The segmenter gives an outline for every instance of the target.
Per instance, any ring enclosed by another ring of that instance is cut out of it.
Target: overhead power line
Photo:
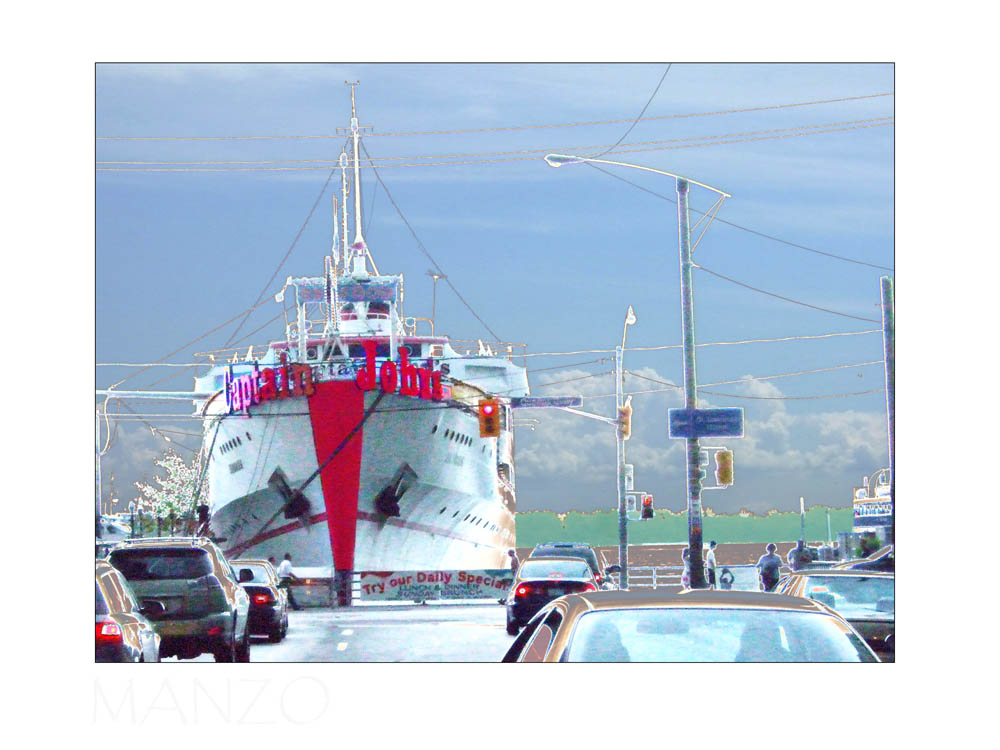
[[[602,148],[610,150],[621,144],[617,143],[613,145],[559,146],[548,145],[538,148],[503,151],[439,154],[422,154],[371,158],[368,163],[380,166],[395,166],[388,162],[427,159],[465,159],[477,157],[504,156],[549,153],[553,151],[576,153]],[[887,124],[893,116],[808,125],[713,135],[631,142],[625,146],[648,146],[728,139],[759,135],[815,130],[870,123]],[[305,164],[336,165],[336,159],[281,159],[277,160],[223,160],[121,161],[99,160],[95,164],[150,166],[173,165],[260,165]]]
[[[713,220],[750,233],[793,247],[824,256],[856,264],[893,272],[893,268],[878,265],[819,250],[795,243],[742,226],[718,217]],[[660,193],[649,189],[599,166],[586,162],[591,167],[607,175],[633,186],[642,191],[676,205],[676,200]],[[690,207],[692,212],[704,215],[706,213]]]
[[[856,316],[817,306],[772,293],[746,284],[708,269],[698,264],[692,264],[694,267],[737,285],[765,295],[773,297],[795,304],[813,309],[845,317],[868,322],[879,323],[879,320]]]
[[[749,138],[732,138],[728,140],[714,140],[707,142],[685,143],[678,145],[661,145],[624,149],[615,152],[620,154],[683,149],[735,144],[850,131],[892,125],[895,121],[889,120],[854,126],[824,129],[796,129],[804,132],[789,132],[777,135],[767,135]],[[135,167],[97,167],[95,171],[102,172],[243,172],[270,172],[321,171],[327,167],[267,167],[252,166],[248,167],[176,167],[163,168]],[[381,164],[382,168],[410,168],[471,165],[533,161],[538,157],[525,156],[493,159],[475,159],[460,161],[426,162],[395,164]],[[375,164],[369,163],[361,168],[375,168]]]
[[[594,121],[539,125],[531,125],[468,129],[373,133],[365,137],[415,136],[420,135],[447,135],[473,133],[499,132],[569,127],[576,127],[615,124],[630,122],[627,118],[614,120]],[[894,96],[894,91],[885,93],[773,105],[695,113],[667,115],[639,119],[638,121],[652,121],[753,112],[871,99]],[[206,141],[253,140],[338,139],[342,135],[271,135],[269,136],[97,136],[95,140],[152,141]]]

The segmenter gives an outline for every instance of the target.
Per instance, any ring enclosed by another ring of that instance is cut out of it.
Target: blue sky
[[[630,303],[639,320],[628,332],[629,348],[680,344],[676,206],[583,164],[552,169],[540,159],[547,152],[598,154],[621,138],[660,80],[666,65],[502,65],[98,65],[96,80],[97,136],[271,136],[332,134],[350,119],[347,79],[362,81],[357,91],[360,122],[376,128],[366,147],[374,158],[507,153],[467,159],[522,159],[460,166],[379,167],[383,181],[421,241],[476,311],[503,340],[526,343],[530,353],[614,349]],[[326,180],[328,168],[307,171],[96,172],[96,362],[153,362],[252,305],[292,242]],[[797,244],[879,266],[894,267],[894,125],[767,140],[629,152],[630,144],[730,135],[732,140],[787,134],[807,126],[859,127],[894,114],[894,96],[710,116],[644,120],[606,157],[688,176],[731,193],[718,218]],[[706,492],[703,502],[720,512],[797,508],[800,494],[811,504],[846,505],[861,476],[887,463],[884,381],[880,364],[709,388],[738,398],[704,394],[701,405],[745,407],[746,438],[726,442],[735,451],[736,484],[726,492]],[[797,306],[695,270],[696,334],[701,343],[879,330],[879,276],[891,272],[810,253],[715,222],[696,250],[695,262],[748,285],[871,322]],[[653,118],[884,94],[895,90],[892,65],[732,65],[674,64],[643,117]],[[568,415],[544,412],[535,430],[518,429],[518,500],[521,510],[611,508],[615,500],[615,446],[612,428]],[[700,348],[697,375],[702,384],[873,362],[882,357],[881,335],[872,334]],[[166,141],[98,140],[97,168],[142,169],[143,165],[104,162],[187,162],[157,168],[206,167],[189,163],[337,159],[341,138],[313,139]],[[682,402],[677,391],[635,395],[634,435],[627,448],[639,488],[654,492],[658,507],[684,507],[683,447],[666,437],[666,409]],[[430,264],[368,170],[363,190],[368,242],[381,270],[406,274],[406,314],[430,316]],[[529,358],[534,394],[585,394],[587,410],[610,415],[615,379],[608,374],[562,383],[613,369],[610,353]],[[140,422],[122,422],[103,464],[124,498],[167,443]],[[269,293],[288,275],[319,275],[331,238],[330,193],[328,189]],[[437,329],[456,338],[490,337],[443,282],[437,294]],[[681,383],[679,350],[627,351],[624,366],[644,378]],[[674,198],[674,180],[629,169],[605,168],[643,188]],[[610,124],[437,135],[380,135],[606,121]],[[190,353],[222,346],[234,328],[230,325],[167,361],[190,362]],[[98,388],[120,381],[136,369],[98,366]],[[159,368],[128,380],[128,387],[147,387],[173,371]],[[276,303],[257,310],[242,331],[258,328],[281,309]],[[150,420],[157,429],[198,432],[196,423]],[[695,187],[691,207],[707,210],[715,197]],[[192,384],[187,372],[154,387],[183,390]],[[625,392],[662,387],[629,375]],[[250,340],[260,344],[281,334],[277,322]],[[140,413],[164,413],[163,405],[130,403]],[[175,441],[197,448],[198,438],[171,433]],[[866,395],[806,399],[872,390]]]

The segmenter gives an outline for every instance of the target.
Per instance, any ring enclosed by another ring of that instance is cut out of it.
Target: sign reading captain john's
[[[311,367],[297,364],[291,365],[287,363],[286,355],[281,353],[281,367],[260,369],[255,362],[252,372],[235,378],[231,367],[227,369],[225,376],[225,387],[226,401],[229,412],[242,411],[248,414],[249,407],[267,401],[301,395],[308,396],[315,392]]]
[[[365,366],[357,372],[356,383],[362,391],[374,390],[378,385],[386,394],[397,393],[406,396],[414,396],[427,400],[441,401],[444,397],[444,391],[441,381],[442,372],[434,370],[432,360],[427,360],[428,367],[418,367],[409,363],[409,351],[404,347],[398,347],[399,363],[386,359],[376,373],[376,345],[374,341],[365,341],[364,345],[366,356]]]

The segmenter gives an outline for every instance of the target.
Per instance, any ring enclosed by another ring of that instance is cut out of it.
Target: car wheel
[[[509,609],[507,615],[506,627],[506,631],[508,635],[516,636],[519,631],[519,627],[516,621],[512,619]]]
[[[237,661],[245,663],[250,662],[250,637],[249,628],[247,624],[242,644],[237,648],[236,657]]]
[[[268,639],[270,643],[277,643],[281,641],[284,635],[283,630],[283,626],[280,621],[268,635]]]
[[[237,661],[237,652],[235,638],[235,630],[227,643],[220,645],[219,649],[213,653],[214,660],[217,662],[229,663]]]

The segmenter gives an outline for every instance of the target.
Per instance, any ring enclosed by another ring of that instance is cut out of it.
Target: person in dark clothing
[[[719,580],[720,585],[723,590],[731,590],[735,579],[735,576],[729,568],[723,568]]]
[[[519,561],[516,554],[516,550],[512,548],[508,550],[508,554],[511,562],[511,571],[512,575],[516,573],[518,569],[519,565]]]
[[[776,545],[771,543],[766,546],[766,554],[760,557],[756,566],[759,570],[760,579],[763,591],[768,592],[773,591],[777,584],[780,577],[779,571],[781,563],[781,559],[776,553]]]

